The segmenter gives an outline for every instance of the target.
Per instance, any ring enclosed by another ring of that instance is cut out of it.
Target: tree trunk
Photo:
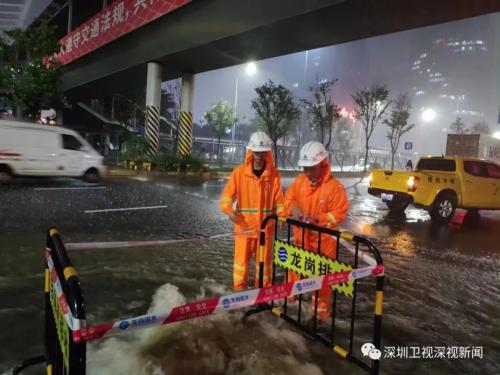
[[[279,165],[278,162],[279,157],[278,159],[278,153],[277,142],[273,142],[273,146],[275,162],[275,166],[277,167]]]
[[[218,140],[218,154],[219,168],[223,167],[222,166],[222,159],[221,146],[220,148],[221,142],[221,137],[219,137]]]
[[[391,170],[394,170],[394,163],[395,155],[395,151],[392,151],[391,154]]]
[[[367,168],[367,162],[369,150],[369,143],[367,138],[365,145],[365,153],[364,164],[363,171],[366,172]]]

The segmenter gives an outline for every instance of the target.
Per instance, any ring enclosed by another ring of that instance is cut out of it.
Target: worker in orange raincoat
[[[259,131],[251,135],[244,163],[234,169],[225,187],[220,200],[220,210],[234,222],[235,242],[233,277],[233,285],[235,290],[242,290],[248,287],[249,266],[251,258],[258,250],[259,232],[263,219],[270,214],[284,215],[283,195],[280,175],[275,166],[271,152],[272,142],[264,132]],[[270,222],[266,227],[266,245],[264,255],[263,285],[268,287],[271,283],[272,259],[272,237],[274,233],[274,223]],[[258,286],[259,260],[256,256],[255,285]],[[253,232],[241,235],[237,233],[254,229]]]
[[[288,216],[298,220],[329,228],[335,228],[345,220],[349,207],[348,197],[342,184],[331,176],[330,164],[328,160],[328,154],[324,146],[318,142],[309,142],[304,145],[300,152],[298,164],[304,168],[304,173],[298,176],[287,190],[285,196],[285,211]],[[318,252],[318,232],[305,230],[303,243],[302,229],[294,226],[294,240],[296,245],[310,251]],[[317,309],[318,317],[327,319],[330,315],[331,295],[331,288],[326,288],[319,291]],[[322,234],[320,248],[321,254],[334,259],[336,258],[336,241],[334,237]],[[300,276],[293,272],[288,272],[288,282],[299,280]],[[312,309],[315,305],[315,295],[313,295]]]

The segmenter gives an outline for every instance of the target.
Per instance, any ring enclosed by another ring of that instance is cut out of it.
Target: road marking
[[[121,208],[110,209],[94,210],[87,210],[83,212],[85,213],[95,213],[106,212],[125,211],[136,210],[140,210],[157,209],[166,208],[169,206],[163,205],[159,206],[147,206],[141,207]]]
[[[148,177],[139,176],[135,176],[133,177],[129,177],[130,179],[135,180],[142,182],[150,181]]]
[[[32,190],[42,190],[40,191],[47,190],[80,190],[101,189],[105,189],[108,187],[65,187],[61,188],[35,188]]]

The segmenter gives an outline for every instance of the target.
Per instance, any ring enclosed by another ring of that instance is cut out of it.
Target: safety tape
[[[65,247],[67,251],[85,250],[92,249],[100,249],[123,248],[157,246],[171,244],[199,241],[212,240],[230,237],[246,235],[255,233],[260,231],[251,229],[253,230],[247,230],[234,233],[228,233],[210,236],[197,237],[186,239],[159,240],[139,241],[122,241],[100,242],[67,243]]]
[[[228,311],[247,307],[314,291],[372,275],[378,275],[384,273],[384,266],[382,265],[372,266],[310,278],[263,288],[250,290],[190,303],[173,308],[169,311],[164,313],[148,314],[135,317],[78,329],[72,331],[73,339],[76,343],[100,339],[138,329],[164,325],[195,318],[210,315],[217,311]]]

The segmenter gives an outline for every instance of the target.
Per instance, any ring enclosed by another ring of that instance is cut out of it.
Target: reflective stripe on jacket
[[[220,208],[222,212],[228,215],[234,211],[238,217],[234,227],[235,232],[251,229],[259,230],[263,219],[271,213],[275,213],[282,216],[284,212],[283,196],[281,182],[281,176],[275,167],[271,151],[266,152],[265,158],[266,162],[265,169],[261,176],[257,177],[253,172],[253,152],[249,149],[245,158],[245,162],[234,169],[225,187],[220,200]],[[271,235],[273,226],[269,225],[266,232]],[[251,237],[257,237],[257,233],[248,235]]]

